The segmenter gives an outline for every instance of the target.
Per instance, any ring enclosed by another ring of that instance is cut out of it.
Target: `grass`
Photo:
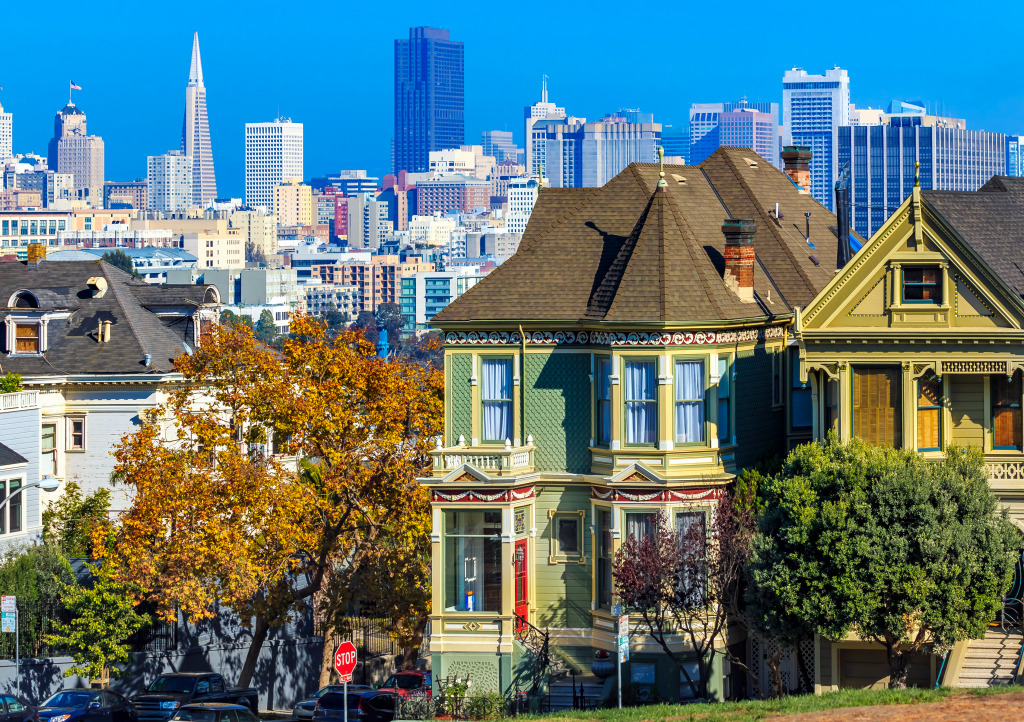
[[[658,705],[579,712],[563,712],[542,717],[549,722],[557,719],[578,720],[592,722],[647,722],[669,719],[685,722],[692,719],[702,722],[754,722],[773,716],[825,711],[840,708],[882,705],[917,704],[940,701],[955,695],[964,696],[984,696],[1024,691],[1023,686],[1009,686],[964,690],[951,688],[894,690],[846,690],[819,695],[790,696],[779,700],[732,702],[714,704]]]

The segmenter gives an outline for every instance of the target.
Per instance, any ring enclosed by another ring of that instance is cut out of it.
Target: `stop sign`
[[[351,682],[352,678],[352,673],[357,663],[357,651],[353,644],[349,641],[345,641],[339,647],[335,655],[335,667],[339,674],[342,682]]]

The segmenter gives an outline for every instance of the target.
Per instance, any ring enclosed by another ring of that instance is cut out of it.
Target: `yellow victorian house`
[[[819,440],[832,430],[844,439],[856,436],[873,443],[913,449],[939,460],[948,444],[980,446],[986,455],[991,486],[1020,526],[1024,520],[1024,439],[1022,433],[1024,342],[1024,179],[995,177],[977,192],[924,191],[915,186],[912,194],[825,288],[798,314],[794,333],[800,345],[799,377],[809,383],[813,402],[812,431]],[[984,640],[960,643],[946,659],[923,660],[913,668],[918,682],[970,686],[1011,682],[1018,674],[1022,637],[995,630]],[[887,670],[880,646],[852,638],[838,645],[818,640],[816,685],[819,690],[885,683]],[[1019,600],[1008,599],[1009,613]]]

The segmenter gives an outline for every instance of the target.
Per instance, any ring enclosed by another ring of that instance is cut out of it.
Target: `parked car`
[[[329,693],[344,693],[344,685],[338,684],[333,684],[322,688],[315,693],[310,697],[299,701],[293,709],[293,716],[299,719],[311,719],[314,715],[314,711],[320,698]],[[370,691],[374,688],[364,685],[353,685],[351,683],[348,687],[349,694],[361,694],[364,692]]]
[[[361,722],[392,722],[396,716],[398,697],[394,692],[382,690],[375,690],[361,695],[358,708],[361,715]]]
[[[391,691],[371,690],[354,693],[351,688],[347,697],[348,719],[352,722],[392,722],[395,716],[397,695]],[[326,693],[318,701],[314,713],[313,722],[337,722],[345,717],[346,697],[343,693]]]
[[[432,696],[432,680],[430,672],[411,670],[397,672],[389,677],[378,689],[385,691],[390,691],[405,697],[421,695]]]
[[[78,689],[61,690],[42,703],[37,710],[40,722],[136,722],[138,717],[134,705],[122,695],[108,690]]]
[[[177,711],[171,720],[186,722],[259,722],[258,718],[246,705],[223,703],[193,703],[184,705]]]
[[[146,691],[136,695],[131,699],[138,711],[138,718],[146,722],[163,722],[170,719],[180,707],[195,702],[217,702],[245,706],[254,714],[258,714],[259,707],[258,692],[253,688],[236,688],[227,686],[222,676],[214,673],[179,673],[158,676],[149,686]]]
[[[35,707],[27,704],[18,697],[10,695],[0,696],[0,722],[39,722],[39,717]]]

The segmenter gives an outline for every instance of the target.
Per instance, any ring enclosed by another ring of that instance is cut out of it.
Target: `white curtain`
[[[645,537],[654,538],[656,530],[657,518],[657,512],[649,512],[647,513],[630,513],[626,515],[626,526],[627,538],[631,536],[636,538],[639,541]]]
[[[656,434],[655,367],[654,362],[627,362],[625,375],[626,419],[627,443],[654,443]]]
[[[506,359],[484,359],[482,365],[482,382],[481,397],[483,401],[482,437],[487,441],[502,441],[512,438],[511,399],[511,361]]]
[[[483,610],[484,600],[484,539],[479,537],[458,537],[451,540],[457,545],[456,564],[455,574],[457,575],[457,597],[456,609],[460,611],[469,611],[467,593],[472,591],[474,600],[474,611]]]
[[[675,439],[677,443],[704,441],[704,378],[703,361],[678,361],[675,366],[676,430]]]
[[[679,582],[680,586],[679,593],[685,597],[687,602],[692,605],[702,605],[705,594],[705,578],[704,559],[706,551],[706,527],[705,514],[701,512],[684,512],[676,515],[676,537],[687,562],[681,565]]]

